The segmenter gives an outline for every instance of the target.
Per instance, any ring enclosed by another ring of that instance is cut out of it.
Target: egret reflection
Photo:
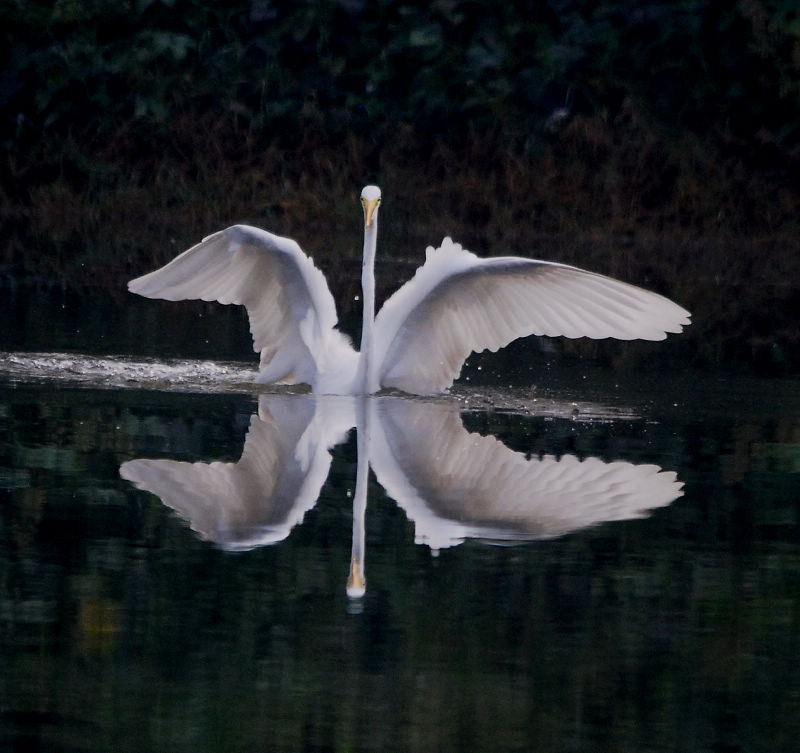
[[[139,488],[153,493],[188,522],[201,537],[227,550],[241,551],[282,541],[315,504],[330,470],[332,448],[344,441],[352,427],[357,428],[358,462],[353,509],[353,541],[347,592],[352,599],[362,596],[366,590],[364,530],[370,466],[380,484],[414,522],[416,542],[437,550],[475,539],[496,543],[511,543],[556,537],[604,522],[644,517],[683,494],[675,473],[653,464],[635,464],[623,461],[606,462],[593,456],[581,459],[573,455],[528,457],[510,449],[496,438],[466,431],[455,403],[394,397],[345,397],[301,395],[261,396],[257,412],[252,416],[241,457],[237,463],[136,459],[122,464],[120,474]]]
[[[317,400],[301,395],[260,397],[258,412],[252,416],[239,462],[185,462],[166,459],[139,459],[126,462],[120,468],[121,476],[155,495],[187,521],[197,534],[227,550],[241,551],[282,541],[315,504],[328,474],[331,461],[330,449],[345,440],[353,424],[353,406],[346,400]]]

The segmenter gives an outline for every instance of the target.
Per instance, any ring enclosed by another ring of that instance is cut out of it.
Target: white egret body
[[[515,257],[479,258],[446,237],[439,248],[427,248],[425,265],[374,314],[374,269],[380,189],[367,185],[361,195],[365,220],[362,276],[363,314],[360,354],[337,328],[336,306],[322,273],[294,241],[250,226],[237,225],[211,235],[158,270],[129,282],[129,290],[147,297],[171,300],[198,299],[246,306],[255,349],[260,355],[259,383],[309,383],[313,392],[325,394],[370,394],[387,387],[418,394],[433,394],[447,389],[458,376],[471,351],[497,350],[515,339],[529,335],[660,340],[690,324],[690,313],[664,297],[612,278],[562,264]]]

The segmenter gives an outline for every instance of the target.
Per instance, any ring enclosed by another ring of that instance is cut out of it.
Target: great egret
[[[239,462],[188,462],[165,459],[134,459],[121,464],[120,476],[160,497],[163,503],[181,515],[200,536],[228,550],[241,551],[281,542],[315,505],[330,469],[333,448],[345,440],[351,427],[357,427],[358,457],[353,505],[352,546],[346,593],[353,599],[365,594],[365,521],[370,466],[380,484],[414,522],[416,542],[437,550],[457,545],[468,539],[513,543],[556,537],[601,523],[642,517],[680,497],[683,485],[672,471],[663,471],[659,466],[570,455],[533,457],[511,450],[496,438],[466,431],[455,403],[394,396],[354,397],[279,394],[259,396],[258,413],[253,415]]]
[[[445,236],[440,248],[427,248],[426,261],[374,316],[374,263],[381,192],[377,186],[366,186],[360,195],[364,213],[364,243],[362,273],[363,319],[360,354],[337,328],[336,306],[322,273],[294,241],[250,226],[236,225],[209,236],[160,269],[130,281],[128,290],[146,297],[171,300],[198,299],[246,306],[256,352],[260,352],[259,383],[307,383],[316,394],[370,394],[389,387],[416,394],[435,394],[451,386],[469,353],[500,348],[517,338],[534,334],[553,336],[659,340],[689,324],[691,314],[665,297],[617,280],[563,264],[513,257],[479,258]]]

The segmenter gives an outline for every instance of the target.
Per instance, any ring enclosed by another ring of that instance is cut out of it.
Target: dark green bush
[[[302,219],[321,228],[334,227],[349,203],[343,191],[364,181],[383,180],[396,196],[415,194],[417,226],[433,218],[453,232],[479,226],[488,238],[539,233],[649,233],[792,235],[797,228],[800,163],[800,18],[794,0],[677,0],[669,3],[622,0],[434,0],[429,3],[351,0],[0,0],[0,144],[0,223],[8,240],[2,262],[31,264],[25,249],[32,235],[59,269],[94,258],[83,241],[112,228],[119,259],[137,258],[140,233],[191,239],[218,223],[236,219],[263,220],[291,232],[302,192]]]
[[[687,0],[672,3],[570,0],[494,0],[437,0],[427,4],[357,0],[234,0],[223,4],[198,0],[141,0],[137,2],[58,0],[3,0],[0,10],[4,72],[0,89],[3,135],[7,144],[52,133],[104,134],[132,121],[167,130],[177,113],[217,111],[272,135],[315,129],[330,139],[398,124],[451,138],[495,126],[530,135],[555,126],[570,112],[615,112],[628,97],[666,127],[713,134],[733,145],[759,143],[761,158],[795,153],[800,115],[800,18],[793,0],[743,0],[739,3]]]

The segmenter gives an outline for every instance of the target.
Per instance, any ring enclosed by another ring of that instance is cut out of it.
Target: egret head
[[[364,187],[361,193],[361,200],[364,211],[365,223],[365,229],[369,229],[377,215],[377,211],[381,200],[381,191],[377,186],[371,185]]]

